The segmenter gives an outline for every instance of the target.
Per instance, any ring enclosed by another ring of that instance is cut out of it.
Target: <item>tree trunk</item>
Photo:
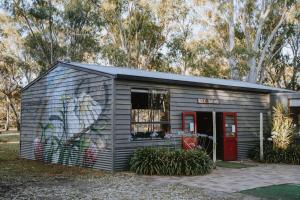
[[[234,0],[232,0],[231,3],[230,13],[228,21],[229,37],[229,53],[230,55],[228,59],[229,64],[231,73],[230,72],[231,79],[235,79],[233,80],[239,79],[239,73],[237,67],[235,58],[233,54],[233,50],[235,46],[235,38],[234,21]]]
[[[20,122],[18,113],[10,97],[6,97],[8,98],[10,107],[11,107],[16,119],[17,129],[19,132],[20,128]]]
[[[8,131],[10,127],[10,106],[7,100],[6,105],[6,120],[5,127],[5,131]]]
[[[251,55],[249,55],[250,57],[247,63],[247,64],[249,68],[249,73],[247,79],[247,81],[252,83],[256,83],[259,77],[259,75],[263,75],[264,73],[263,69],[264,71],[263,65],[266,55],[268,52],[270,44],[275,36],[275,35],[282,24],[285,18],[286,14],[286,2],[285,0],[285,5],[282,11],[282,15],[278,23],[267,37],[266,43],[262,44],[261,43],[261,38],[263,30],[263,27],[270,12],[272,7],[272,3],[271,2],[263,1],[263,2],[258,22],[258,25],[255,31],[255,36],[254,38],[253,45],[249,45],[253,43],[248,40],[250,39],[250,35],[247,31],[246,24],[244,20],[244,30],[243,28],[246,38],[247,47],[250,53],[251,52],[255,52],[256,54],[255,56]],[[259,78],[262,80],[263,76]],[[264,47],[261,50],[260,47]],[[257,63],[256,59],[257,57],[258,61]],[[247,20],[250,21],[252,20]]]
[[[182,70],[181,74],[184,75],[188,75],[186,63],[184,61],[181,67],[182,69]]]
[[[231,77],[231,79],[236,80],[240,79],[239,78],[239,74],[236,63],[235,59],[232,57],[229,58],[229,63],[231,71],[230,75]]]
[[[52,66],[53,63],[53,37],[52,22],[53,24],[52,19],[52,4],[51,0],[49,2],[50,11],[49,20],[49,24],[50,40],[50,60]]]
[[[248,70],[250,70],[247,78],[247,82],[254,83],[256,83],[257,79],[257,73],[256,62],[255,57],[252,56],[248,61],[247,64],[250,69]]]

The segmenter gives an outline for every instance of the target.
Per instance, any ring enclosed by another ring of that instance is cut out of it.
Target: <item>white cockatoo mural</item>
[[[89,95],[86,93],[84,92],[79,95],[78,99],[76,99],[76,106],[74,110],[76,115],[77,117],[78,115],[79,124],[81,125],[81,129],[82,128],[88,127],[95,122],[100,114],[101,114],[102,110],[101,106]]]
[[[107,120],[102,114],[105,110],[107,103],[107,89],[104,81],[100,86],[93,87],[93,90],[89,86],[89,79],[77,80],[72,80],[64,70],[57,70],[53,75],[48,77],[47,82],[47,94],[50,94],[48,98],[45,112],[47,120],[43,120],[40,124],[40,130],[33,142],[35,158],[39,160],[44,160],[50,162],[71,165],[75,165],[91,167],[96,163],[98,153],[106,149],[106,139],[102,132],[107,124]],[[95,95],[98,99],[94,98]]]

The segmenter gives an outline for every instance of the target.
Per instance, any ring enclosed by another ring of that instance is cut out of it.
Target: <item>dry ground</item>
[[[218,192],[213,190],[190,186],[183,185],[179,183],[158,183],[146,177],[135,175],[131,173],[121,173],[113,174],[96,170],[48,164],[36,161],[23,160],[18,158],[18,135],[0,135],[0,140],[2,136],[2,142],[0,141],[0,199],[53,199],[57,200],[62,199],[252,199],[251,197],[237,193],[232,193]]]

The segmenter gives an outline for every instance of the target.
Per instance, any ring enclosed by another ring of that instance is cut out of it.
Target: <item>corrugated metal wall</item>
[[[112,87],[113,79],[107,76],[77,70],[62,66],[56,66],[52,71],[25,90],[22,94],[21,127],[21,143],[20,156],[23,158],[37,160],[43,160],[47,162],[90,167],[107,170],[112,170],[112,126],[111,122],[112,114]]]
[[[247,157],[248,149],[259,143],[259,113],[263,111],[264,115],[265,127],[268,127],[267,120],[270,109],[270,96],[267,94],[219,90],[207,89],[203,89],[194,87],[174,86],[151,83],[134,82],[130,81],[116,80],[116,94],[115,101],[116,105],[115,116],[115,156],[114,161],[116,170],[126,169],[128,166],[128,159],[135,148],[154,145],[168,145],[168,141],[160,139],[153,140],[149,139],[145,139],[140,141],[129,141],[130,134],[130,130],[131,88],[161,88],[170,90],[170,116],[172,133],[175,133],[181,129],[182,117],[182,112],[187,111],[205,111],[210,112],[214,110],[217,112],[237,112],[238,122],[238,159],[244,159]],[[221,104],[197,104],[197,98],[218,99]],[[177,137],[175,144],[180,145],[180,141]]]

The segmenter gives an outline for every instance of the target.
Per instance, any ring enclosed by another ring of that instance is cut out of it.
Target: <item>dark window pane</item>
[[[168,91],[164,90],[153,90],[152,93],[152,104],[151,108],[153,109],[153,114],[154,120],[155,122],[164,121],[169,121],[169,95]]]
[[[290,107],[290,114],[293,120],[293,122],[297,133],[298,132],[300,135],[300,107]]]
[[[131,95],[132,110],[133,109],[149,109],[150,101],[149,103],[150,97],[149,99],[150,95],[148,90],[132,90]]]
[[[169,92],[166,90],[155,90],[135,89],[131,89],[131,108],[132,106],[131,115],[131,135],[135,138],[159,137],[163,138],[165,134],[170,131],[169,116]]]
[[[165,111],[169,110],[169,98],[168,91],[162,90],[153,90],[152,93],[152,109],[159,109]]]

